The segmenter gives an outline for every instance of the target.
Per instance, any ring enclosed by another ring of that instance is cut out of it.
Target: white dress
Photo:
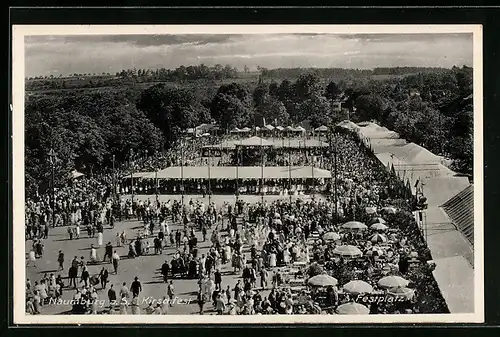
[[[270,256],[270,261],[269,263],[271,268],[276,267],[276,255],[275,253],[271,253]]]
[[[285,249],[283,253],[283,259],[285,264],[289,264],[290,262],[290,254],[288,249]]]
[[[97,252],[95,248],[92,248],[91,251],[90,257],[91,261],[96,261],[97,259]]]

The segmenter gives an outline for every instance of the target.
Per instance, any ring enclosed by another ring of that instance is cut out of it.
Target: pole
[[[337,189],[337,149],[336,138],[336,134],[334,133],[335,137],[334,142],[334,195],[335,209],[336,217],[338,214],[338,208]]]
[[[157,206],[158,204],[158,197],[159,199],[158,192],[158,168],[155,164],[155,191]]]
[[[288,151],[288,162],[289,184],[289,196],[290,204],[292,203],[291,186],[292,186],[291,179],[291,156],[290,152],[291,148],[291,142],[289,137],[288,140],[288,144],[289,142]]]
[[[112,175],[113,193],[113,199],[116,200],[116,182],[115,165],[115,156],[113,153],[112,160]]]
[[[182,212],[184,212],[184,163],[183,165],[184,159],[184,147],[183,140],[181,137],[181,198]]]
[[[51,159],[51,170],[52,190],[52,227],[55,228],[55,173],[54,166],[55,156],[53,152],[53,149],[51,149],[51,154],[52,152]]]
[[[261,153],[261,187],[260,189],[262,205],[264,202],[264,153],[262,143],[263,141],[261,137],[260,139],[261,147],[260,145]]]
[[[209,206],[211,203],[211,172],[212,154],[212,149],[210,146],[209,150],[209,154],[208,169],[208,200]],[[211,138],[209,143],[212,145],[212,140]]]

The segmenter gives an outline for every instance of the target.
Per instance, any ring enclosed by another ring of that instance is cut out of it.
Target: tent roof
[[[248,127],[245,127],[239,131],[243,132],[249,132],[252,130]]]
[[[471,186],[467,177],[437,177],[424,180],[424,184],[423,191],[426,198],[429,207],[438,206],[446,202],[458,194],[465,189]]]
[[[268,124],[270,125],[266,125],[263,127],[269,130],[274,130],[275,129],[272,125]]]
[[[238,128],[236,127],[232,130],[231,131],[232,133],[239,132],[240,132],[242,131]]]
[[[294,130],[296,131],[305,132],[306,131],[305,128],[301,127],[303,126],[299,126]]]
[[[315,131],[320,131],[325,132],[323,131],[328,131],[328,127],[324,125],[321,126],[315,129]]]
[[[352,130],[356,130],[360,129],[360,127],[354,123],[350,121],[345,120],[337,124],[337,126]]]
[[[263,146],[272,146],[276,148],[301,148],[308,147],[306,148],[320,147],[324,148],[329,146],[328,143],[320,141],[316,139],[291,139],[287,138],[281,139],[273,139],[271,140],[262,138],[263,142],[262,143]],[[222,144],[204,146],[204,148],[223,149],[234,149],[237,145],[250,146],[261,146],[260,137],[252,137],[245,140],[232,140],[221,143]],[[248,144],[249,143],[253,143],[255,145],[249,145],[244,143],[246,140]],[[249,139],[256,138],[256,140],[251,140]]]
[[[82,173],[77,171],[78,170],[75,170],[71,172],[71,175],[73,179],[81,177],[85,175],[85,174]]]
[[[133,172],[133,174],[132,174],[134,179],[139,178],[143,178],[152,174],[153,176],[154,174],[154,172]],[[126,174],[128,175],[124,175],[122,179],[129,179],[131,176],[131,174]]]
[[[276,126],[275,128],[279,130],[280,131],[286,130],[281,126]]]
[[[398,157],[412,163],[424,163],[437,162],[441,162],[442,157],[438,156],[426,149],[421,146],[414,143],[409,143],[401,147],[394,148],[394,154]]]
[[[158,179],[206,179],[210,176],[213,179],[224,179],[233,180],[237,177],[240,179],[260,179],[262,176],[262,171],[265,179],[288,179],[290,175],[292,179],[303,178],[331,178],[331,173],[330,171],[317,168],[304,166],[282,167],[276,167],[270,166],[266,167],[256,166],[243,166],[239,167],[233,166],[216,166],[210,167],[210,173],[208,166],[194,167],[196,166],[187,166],[183,167],[170,167],[157,172]],[[155,173],[153,172],[143,177],[151,179],[155,177]]]
[[[260,137],[254,136],[252,137],[251,137],[235,143],[236,146],[273,146],[273,143]]]

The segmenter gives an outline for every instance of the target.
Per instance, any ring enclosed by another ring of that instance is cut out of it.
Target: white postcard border
[[[258,324],[301,324],[382,323],[484,323],[484,266],[483,231],[484,227],[483,206],[483,102],[482,25],[476,25],[138,25],[14,25],[12,31],[12,54],[13,78],[12,117],[12,156],[13,254],[13,300],[14,324]],[[474,137],[474,215],[475,219],[474,236],[474,282],[475,286],[474,293],[475,308],[474,313],[466,314],[363,315],[355,316],[333,315],[255,315],[251,316],[181,315],[25,315],[25,281],[24,202],[25,198],[24,181],[24,116],[25,78],[24,37],[30,35],[107,35],[126,34],[130,35],[151,34],[279,34],[281,33],[378,34],[406,34],[473,33]]]

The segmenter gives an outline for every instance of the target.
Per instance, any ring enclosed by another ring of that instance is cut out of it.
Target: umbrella
[[[360,222],[356,221],[349,221],[341,226],[342,228],[347,229],[352,229],[363,230],[367,228],[368,227],[364,224]]]
[[[337,310],[336,310],[338,314],[349,315],[364,315],[369,314],[370,310],[365,306],[361,304],[353,302],[348,303],[344,304],[338,306]]]
[[[343,286],[344,291],[345,291],[351,294],[355,294],[370,293],[373,291],[373,287],[371,285],[364,281],[360,280],[354,280],[347,283]]]
[[[369,214],[376,214],[377,211],[375,207],[366,207],[365,210],[366,213]]]
[[[378,281],[378,285],[381,287],[388,289],[399,287],[405,287],[408,285],[409,281],[399,276],[395,276],[393,275],[391,276],[387,276],[382,278]]]
[[[329,232],[325,234],[324,233],[323,239],[326,241],[337,241],[341,239],[340,235],[337,233],[333,232]]]
[[[383,218],[379,217],[374,217],[374,218],[370,220],[370,224],[380,223],[382,224],[386,224],[386,222]]]
[[[334,254],[343,256],[352,257],[363,256],[362,251],[358,248],[354,246],[350,245],[340,245],[342,246],[337,246],[333,251]]]
[[[375,234],[370,238],[371,242],[375,243],[386,242],[387,242],[387,240],[386,236],[376,233],[378,234]]]
[[[382,211],[388,214],[395,214],[397,212],[396,208],[392,207],[386,207],[382,208]]]
[[[280,218],[281,217],[280,213],[275,213],[274,216],[274,218]]]
[[[415,291],[416,290],[404,287],[395,287],[397,288],[393,288],[389,289],[388,294],[398,297],[406,297],[407,299],[411,299],[414,295]]]
[[[283,224],[282,223],[281,219],[273,219],[273,223],[279,225]]]
[[[320,274],[322,275],[317,275],[313,277],[308,280],[308,284],[314,286],[323,287],[330,286],[334,286],[339,282],[334,277],[324,274]]]
[[[372,225],[371,224],[370,229],[378,231],[383,231],[388,229],[388,226],[387,226],[382,223],[376,223]]]

